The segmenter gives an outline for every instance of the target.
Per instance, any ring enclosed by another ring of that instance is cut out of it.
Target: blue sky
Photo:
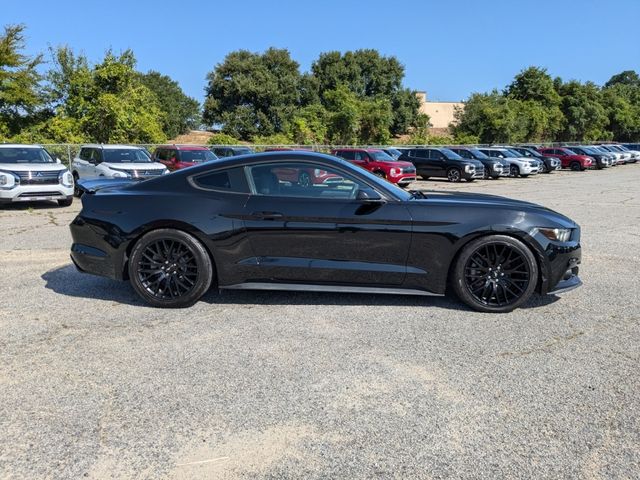
[[[262,51],[271,46],[288,49],[304,70],[308,70],[313,60],[323,51],[374,48],[387,55],[395,55],[406,67],[405,85],[416,90],[426,90],[431,100],[464,100],[470,93],[504,87],[518,71],[530,65],[545,66],[552,76],[604,83],[612,74],[629,69],[640,71],[640,42],[639,38],[640,0],[581,0],[389,1],[258,1],[248,0],[231,2],[197,1],[138,1],[0,0],[0,24],[23,23],[27,25],[27,45],[30,53],[45,52],[48,47],[66,44],[97,62],[109,46],[116,51],[132,48],[137,58],[140,71],[155,69],[176,79],[188,94],[202,101],[206,74],[232,50],[243,49]]]

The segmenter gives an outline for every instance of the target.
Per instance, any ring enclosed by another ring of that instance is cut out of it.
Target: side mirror
[[[62,162],[60,158],[58,157],[56,157],[55,160],[57,164],[61,164]]]
[[[359,189],[356,195],[356,200],[363,202],[382,202],[383,200],[380,194],[374,190],[370,188],[363,188]]]

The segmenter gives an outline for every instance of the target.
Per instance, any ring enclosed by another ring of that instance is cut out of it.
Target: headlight
[[[572,229],[554,228],[537,228],[537,231],[543,235],[550,240],[555,241],[562,242],[566,242],[570,240]]]
[[[392,176],[396,176],[401,174],[401,169],[393,168],[391,168],[390,171],[390,175]]]
[[[72,174],[67,170],[64,170],[60,172],[58,179],[59,179],[59,183],[66,187],[72,187],[74,182]]]
[[[162,171],[162,175],[168,174],[171,172],[166,168]]]
[[[8,171],[0,171],[0,189],[5,190],[9,190],[14,188],[20,185],[20,177],[16,174],[12,172]]]
[[[465,165],[464,170],[465,168],[465,172],[469,173],[475,170],[475,166],[471,165]]]

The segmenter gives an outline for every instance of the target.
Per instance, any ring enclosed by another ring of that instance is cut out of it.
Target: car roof
[[[168,148],[180,150],[209,150],[209,148],[199,145],[181,145],[171,144],[168,144],[164,145],[159,145],[155,148]]]
[[[0,144],[0,148],[33,148],[42,149],[43,147],[42,145],[26,144],[9,143],[5,144]]]
[[[135,145],[113,144],[85,144],[80,146],[82,147],[80,148],[97,148],[101,149],[105,148],[114,149],[143,149],[144,147],[139,146]]]
[[[333,150],[336,151],[356,151],[375,152],[381,152],[384,150],[381,148],[337,148]]]

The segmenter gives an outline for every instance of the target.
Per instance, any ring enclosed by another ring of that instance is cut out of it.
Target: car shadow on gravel
[[[221,290],[211,289],[200,301],[212,304],[306,305],[385,306],[394,306],[437,307],[452,310],[473,311],[450,294],[443,296],[390,295],[380,294],[298,292],[279,291]],[[136,306],[148,306],[145,302],[138,296],[128,282],[123,282],[78,272],[74,266],[70,264],[47,272],[40,277],[47,283],[44,287],[62,295],[90,299],[103,300]],[[553,295],[544,296],[534,295],[528,303],[521,308],[536,308],[556,302],[560,297]]]

